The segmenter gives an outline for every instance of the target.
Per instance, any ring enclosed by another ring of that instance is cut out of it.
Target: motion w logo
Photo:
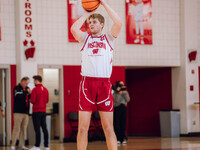
[[[105,106],[109,106],[110,105],[110,101],[106,101],[108,102],[105,102]]]

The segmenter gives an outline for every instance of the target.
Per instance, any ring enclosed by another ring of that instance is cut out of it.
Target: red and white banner
[[[126,0],[126,38],[127,44],[152,44],[152,4],[151,0]]]
[[[77,42],[73,36],[70,30],[71,27],[74,22],[83,15],[84,11],[82,7],[81,0],[67,0],[68,10],[68,36],[69,42]],[[86,31],[88,31],[88,26],[87,21],[86,21],[81,28],[81,30],[85,32]]]

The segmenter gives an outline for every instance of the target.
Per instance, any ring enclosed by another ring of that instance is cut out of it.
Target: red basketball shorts
[[[98,110],[99,111],[103,111],[112,112],[114,104],[113,105],[112,87],[109,78],[103,78],[87,77],[83,77],[81,83],[80,81],[79,94],[79,110],[82,111],[94,111]]]

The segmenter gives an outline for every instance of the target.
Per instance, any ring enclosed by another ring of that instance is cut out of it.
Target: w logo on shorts
[[[109,106],[111,101],[107,101],[106,103],[105,101],[105,106]]]

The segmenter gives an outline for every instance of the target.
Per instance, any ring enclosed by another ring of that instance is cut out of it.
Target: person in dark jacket
[[[126,124],[127,110],[127,104],[130,100],[129,94],[123,81],[117,81],[116,84],[116,88],[113,94],[114,102],[114,127],[117,138],[117,143],[120,144],[120,143],[125,144],[127,143],[125,137]]]
[[[34,128],[36,136],[36,142],[35,146],[30,149],[31,150],[40,150],[40,142],[41,138],[40,127],[41,127],[44,134],[44,144],[45,150],[49,150],[48,141],[48,132],[46,122],[46,105],[49,101],[49,95],[48,91],[42,84],[42,77],[38,75],[34,76],[33,76],[35,87],[36,88],[33,88],[31,96],[31,102],[33,105],[32,112],[33,112],[32,116]]]
[[[26,131],[28,125],[29,117],[29,100],[31,92],[30,88],[26,85],[28,85],[30,80],[29,79],[28,77],[23,77],[18,85],[14,87],[13,91],[14,101],[13,114],[14,112],[14,125],[12,137],[11,150],[15,150],[16,141],[19,137],[19,146],[21,150],[24,150],[29,149],[24,146],[24,135]]]

